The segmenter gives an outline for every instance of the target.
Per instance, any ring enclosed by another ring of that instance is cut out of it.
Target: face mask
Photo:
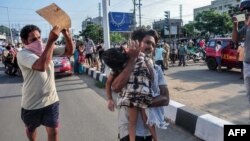
[[[44,47],[42,41],[37,40],[37,41],[31,43],[27,45],[25,45],[25,48],[29,50],[39,56],[41,56],[45,48]]]

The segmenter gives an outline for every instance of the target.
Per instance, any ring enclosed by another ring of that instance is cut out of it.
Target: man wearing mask
[[[245,41],[244,45],[245,47],[244,54],[243,67],[244,81],[246,88],[246,92],[250,103],[250,18],[249,11],[246,15],[245,25],[239,30],[238,29],[238,21],[234,18],[233,28],[232,37],[233,41],[237,42],[238,41],[242,40],[245,36]]]
[[[41,125],[45,126],[48,136],[48,141],[58,141],[58,132],[59,100],[55,86],[54,71],[54,65],[52,59],[53,51],[55,47],[55,42],[59,36],[60,32],[62,33],[66,41],[66,48],[62,48],[65,56],[70,57],[73,51],[73,44],[69,29],[65,29],[61,30],[60,27],[56,26],[50,31],[49,37],[46,46],[43,45],[41,35],[41,31],[37,26],[33,25],[27,25],[21,29],[20,35],[22,42],[24,45],[24,49],[18,52],[17,56],[18,64],[21,70],[24,80],[22,90],[21,117],[26,127],[27,138],[31,141],[35,141],[37,134],[36,128]]]

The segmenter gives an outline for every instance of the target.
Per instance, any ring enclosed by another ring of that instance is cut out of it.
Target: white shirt
[[[39,57],[30,51],[26,49],[24,49],[17,53],[17,58],[18,64],[21,70],[24,80],[22,90],[22,100],[21,104],[22,108],[29,110],[38,109],[45,107],[59,101],[55,85],[54,74],[54,65],[52,60],[48,68],[43,72],[37,71],[32,69],[32,66]]]
[[[155,51],[155,61],[159,60],[163,60],[163,53],[167,53],[166,52],[163,48],[156,48]]]

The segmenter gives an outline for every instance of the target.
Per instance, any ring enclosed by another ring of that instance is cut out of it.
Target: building
[[[6,45],[5,44],[6,39],[7,39],[5,34],[0,34],[0,46]]]
[[[181,26],[182,24],[182,20],[180,19],[169,19],[169,22],[166,22],[166,20],[162,20],[156,21],[153,22],[153,29],[154,29],[159,32],[165,31],[164,32],[163,36],[164,35],[169,35],[169,33],[170,35],[169,30],[166,29],[166,26],[170,27],[171,35],[176,35],[178,34],[178,30],[180,34],[182,32],[179,30]]]
[[[196,17],[198,13],[200,13],[204,11],[214,10],[218,12],[219,13],[221,13],[228,12],[230,7],[239,7],[239,5],[241,1],[242,0],[215,0],[211,2],[211,5],[206,6],[194,9],[194,18]]]
[[[101,25],[102,27],[102,17],[91,18],[89,17],[85,19],[82,23],[82,30],[85,30],[87,26],[87,25],[94,24]]]

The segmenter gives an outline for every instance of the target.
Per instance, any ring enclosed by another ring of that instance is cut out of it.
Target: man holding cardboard
[[[17,56],[18,64],[22,72],[24,80],[22,90],[22,98],[21,107],[22,105],[21,113],[21,117],[26,127],[27,138],[31,141],[35,141],[36,139],[37,133],[36,129],[41,125],[45,126],[48,136],[48,141],[59,141],[58,130],[59,104],[59,100],[58,95],[56,89],[54,75],[54,65],[52,59],[53,52],[55,47],[55,42],[59,36],[61,31],[66,41],[66,47],[63,52],[64,56],[70,57],[73,52],[73,42],[68,28],[59,26],[54,23],[55,25],[50,32],[48,40],[45,47],[43,44],[41,36],[41,31],[37,26],[33,25],[27,25],[23,27],[20,33],[21,39],[25,47],[22,51],[18,52]]]

